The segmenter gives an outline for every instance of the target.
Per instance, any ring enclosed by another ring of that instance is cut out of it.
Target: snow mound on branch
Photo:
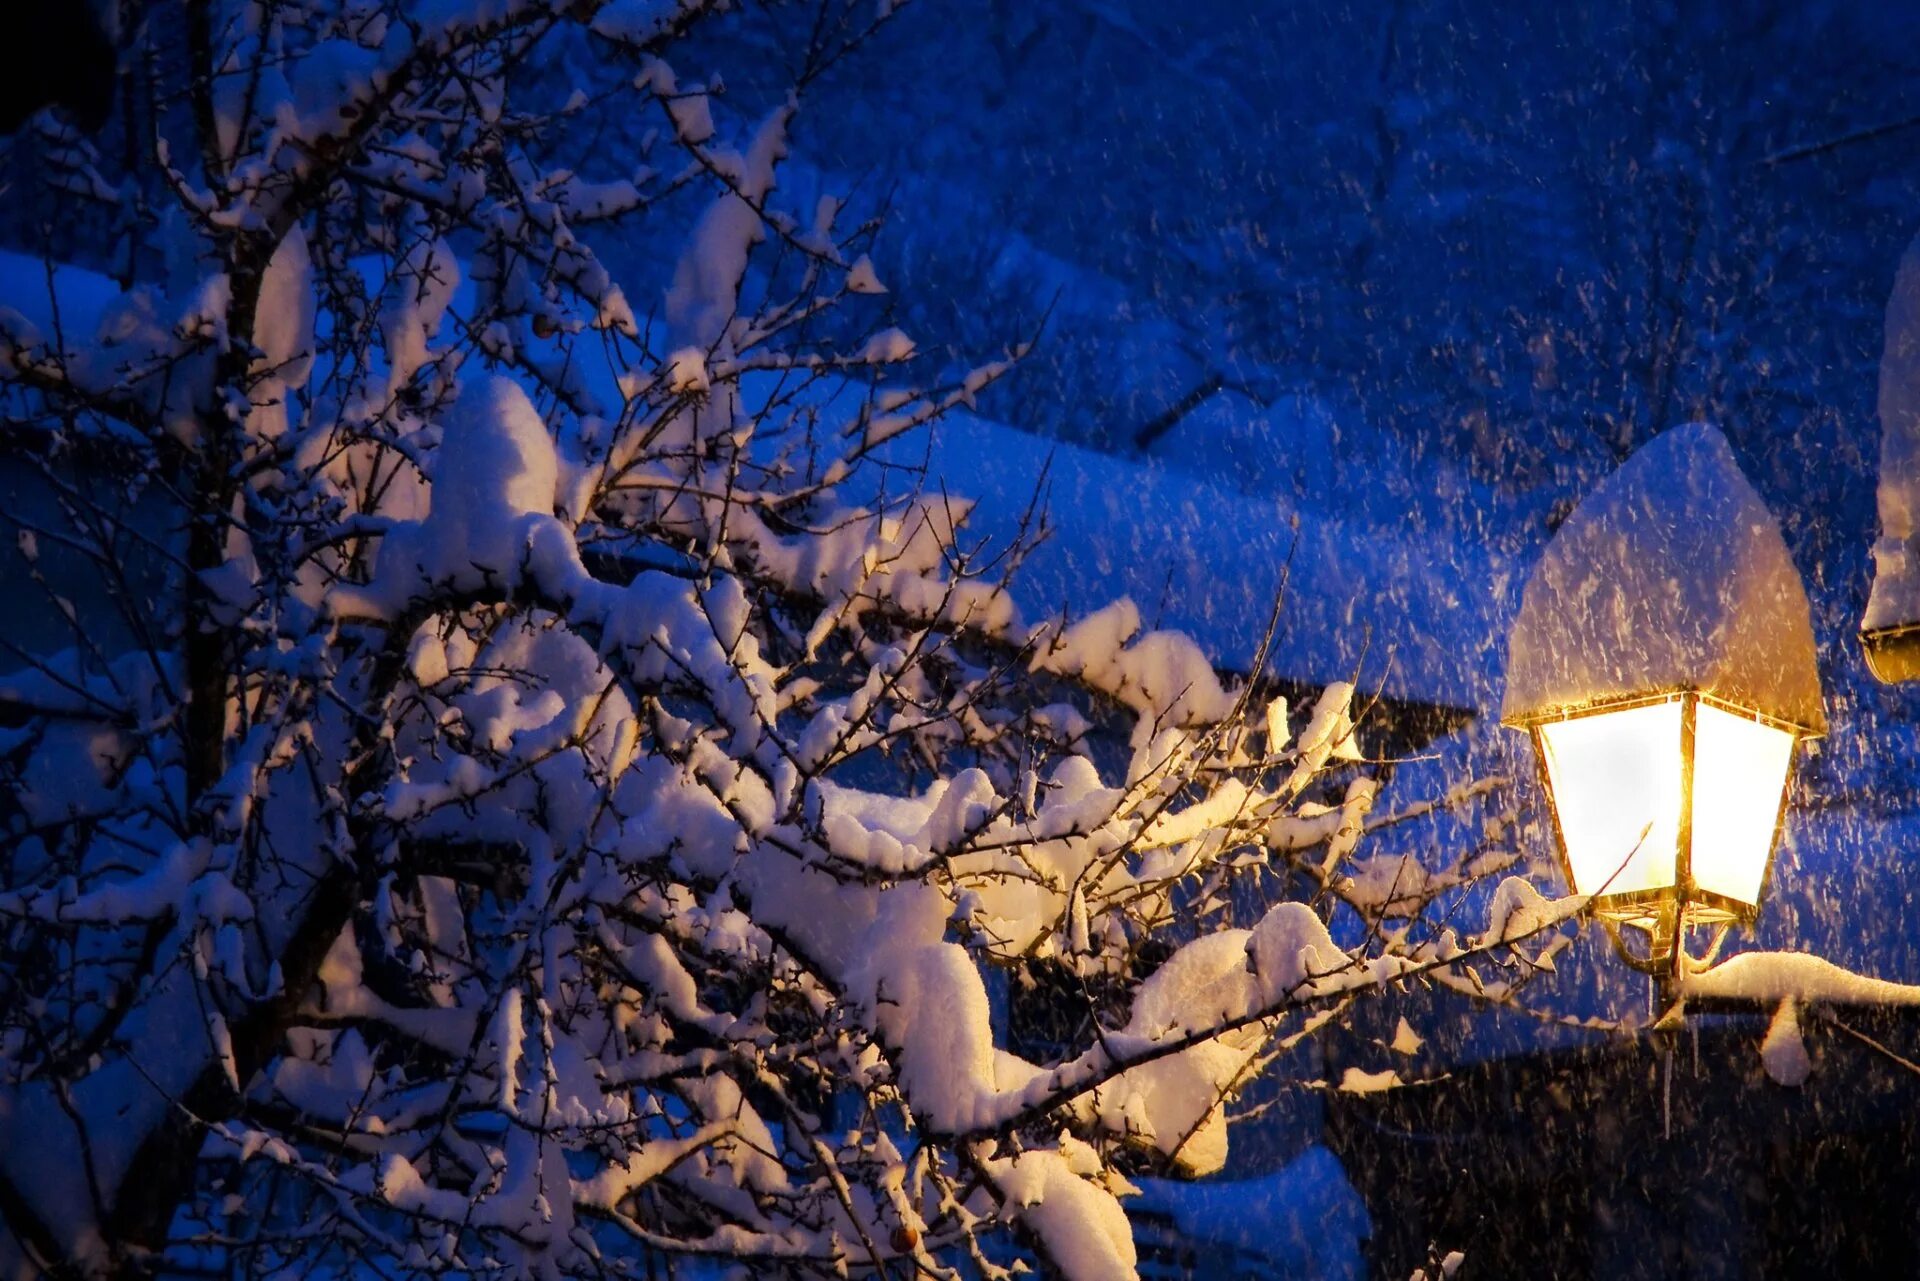
[[[491,376],[465,383],[442,424],[426,516],[420,523],[397,523],[384,540],[373,580],[362,591],[341,587],[334,595],[339,608],[388,616],[430,587],[478,588],[515,582],[537,521],[551,521],[560,468],[555,446],[546,424],[521,387],[505,377]]]
[[[1409,1056],[1416,1055],[1424,1043],[1424,1039],[1417,1034],[1404,1016],[1398,1019],[1394,1036],[1388,1044],[1388,1048],[1398,1053]]]
[[[1822,733],[1824,725],[1814,641],[1806,593],[1773,516],[1740,470],[1724,437],[1709,424],[1673,427],[1645,446],[1581,502],[1549,545],[1526,587],[1521,610],[1511,634],[1503,719],[1520,722],[1555,709],[1659,690],[1698,689]]]
[[[1805,1003],[1904,1006],[1920,1005],[1920,987],[1858,975],[1817,956],[1800,953],[1753,952],[1737,955],[1708,970],[1683,976],[1683,994],[1693,998],[1744,1000],[1768,1002],[1791,999]]]
[[[880,281],[868,255],[862,254],[847,271],[846,286],[851,293],[869,295],[880,295],[888,292]]]
[[[1289,900],[1273,906],[1254,927],[1245,945],[1253,980],[1253,1010],[1274,1010],[1293,1004],[1319,1000],[1356,989],[1391,984],[1419,966],[1410,956],[1384,953],[1370,957],[1347,953],[1334,942],[1326,924],[1308,904]]]
[[[655,36],[665,28],[681,7],[673,0],[612,0],[593,13],[591,26],[594,31],[610,38],[637,44]]]
[[[1224,1104],[1262,1039],[1256,1029],[1209,1040],[1131,1069],[1094,1092],[1093,1108],[1107,1128],[1131,1134],[1173,1160],[1184,1176],[1206,1175],[1224,1168],[1228,1152],[1228,1127]],[[1127,1027],[1106,1039],[1111,1048],[1127,1055],[1148,1050],[1157,1042],[1175,1039],[1244,1015],[1254,1008],[1253,977],[1246,962],[1250,931],[1226,930],[1200,938],[1176,951],[1138,988]]]
[[[935,779],[919,797],[885,797],[823,781],[818,783],[823,809],[822,827],[836,856],[891,875],[923,871],[931,856],[956,848],[982,827],[992,813],[997,795],[988,776],[979,768],[967,768],[949,779]]]
[[[522,516],[551,516],[559,470],[554,444],[544,421],[520,386],[505,377],[491,376],[465,384],[446,419],[436,461],[428,515],[418,534],[421,563],[437,578],[465,579],[471,572],[506,576],[512,570],[522,550]]]
[[[1127,706],[1171,724],[1200,723],[1224,718],[1231,711],[1233,699],[1223,688],[1205,652],[1186,635],[1169,631],[1141,632],[1140,610],[1132,600],[1124,597],[1068,626],[1033,661],[1034,668],[1082,676],[1114,692]]]
[[[423,236],[412,245],[384,288],[379,323],[389,366],[387,394],[390,398],[398,395],[430,357],[429,343],[436,335],[461,281],[460,261],[443,239]]]
[[[995,1087],[995,1054],[986,989],[973,962],[962,947],[944,942],[904,948],[892,956],[881,950],[888,963],[866,972],[876,1024],[900,1049],[900,1082],[903,1092],[936,1128],[960,1133],[977,1123],[975,1104],[992,1095]]]
[[[179,441],[197,440],[204,415],[214,409],[207,391],[216,340],[223,339],[227,278],[223,273],[182,284],[174,295],[146,284],[125,290],[112,278],[85,269],[0,250],[0,374],[15,375],[26,365],[47,357],[58,359],[75,388],[126,400],[157,419]],[[269,398],[272,390],[255,388],[259,399]]]
[[[739,292],[752,250],[764,237],[763,218],[757,207],[774,188],[776,166],[787,154],[787,126],[793,110],[785,105],[771,113],[757,129],[744,153],[710,153],[709,161],[726,176],[729,186],[701,215],[665,297],[665,313],[674,348],[718,348],[739,308]],[[695,125],[691,114],[676,115],[676,127],[692,141],[705,141],[701,134],[711,135],[711,124]],[[672,92],[670,79],[656,85],[656,91]],[[652,65],[655,78],[669,74],[658,63]]]
[[[474,531],[491,521],[527,514],[551,515],[558,470],[556,454],[547,426],[521,387],[507,378],[492,375],[464,386],[444,427],[432,495],[430,522],[437,534],[450,535]]]
[[[1246,1012],[1252,1006],[1247,955],[1251,930],[1222,930],[1181,947],[1141,983],[1136,993],[1127,1032],[1154,1038],[1200,1031]]]
[[[1349,1065],[1344,1071],[1337,1089],[1342,1093],[1364,1095],[1385,1092],[1402,1087],[1405,1083],[1396,1070],[1390,1068],[1378,1071],[1371,1071]]]
[[[313,369],[315,306],[312,265],[304,231],[296,223],[278,243],[262,276],[253,329],[253,341],[258,353],[251,366],[255,380],[249,391],[249,427],[267,439],[283,436],[288,428],[288,391],[305,386]]]
[[[1116,1197],[1075,1174],[1066,1159],[1051,1151],[1028,1151],[994,1172],[1016,1218],[1038,1237],[1047,1255],[1067,1281],[1108,1281],[1135,1276],[1137,1258],[1130,1224]]]
[[[958,1133],[973,1127],[986,1115],[997,1092],[996,1057],[988,995],[977,967],[962,946],[942,941],[952,904],[938,889],[922,883],[906,883],[878,894],[878,908],[845,973],[848,993],[866,1007],[883,1039],[898,1050],[900,1088],[914,1111],[937,1130]]]
[[[1246,945],[1264,1001],[1270,1002],[1326,976],[1350,967],[1350,957],[1335,945],[1325,924],[1308,904],[1288,900],[1272,907],[1255,927]]]
[[[1587,899],[1577,896],[1554,900],[1546,898],[1531,884],[1522,878],[1510,875],[1500,883],[1490,906],[1486,933],[1476,941],[1476,946],[1492,946],[1498,943],[1523,939],[1546,930],[1575,914],[1585,906]]]
[[[311,370],[314,344],[315,300],[312,285],[312,267],[305,233],[296,222],[278,244],[262,277],[252,340],[262,355],[255,364],[289,387],[304,386]]]
[[[302,53],[286,72],[285,96],[271,105],[276,125],[286,137],[315,140],[336,131],[344,117],[343,108],[365,102],[385,81],[380,52],[363,47],[355,40],[338,37],[319,41]]]

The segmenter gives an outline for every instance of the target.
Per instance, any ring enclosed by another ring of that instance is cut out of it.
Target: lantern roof
[[[1522,724],[1574,709],[1663,692],[1693,690],[1817,735],[1825,730],[1813,632],[1805,590],[1773,516],[1740,469],[1722,433],[1706,423],[1668,429],[1639,450],[1579,504],[1548,545],[1525,588],[1520,612],[1510,634],[1503,721]]]

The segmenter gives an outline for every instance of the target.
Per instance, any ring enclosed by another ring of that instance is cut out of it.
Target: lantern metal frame
[[[1586,911],[1603,924],[1623,960],[1635,970],[1662,976],[1675,974],[1685,953],[1685,934],[1694,927],[1711,927],[1715,932],[1710,951],[1717,951],[1728,927],[1753,925],[1770,889],[1794,775],[1794,754],[1804,741],[1822,736],[1819,731],[1725,699],[1697,687],[1677,687],[1563,706],[1506,722],[1529,733],[1553,825],[1555,856],[1566,885],[1578,890],[1544,740],[1543,727],[1557,723],[1674,702],[1681,703],[1681,796],[1675,840],[1673,884],[1655,889],[1593,894]],[[1792,741],[1755,902],[1750,904],[1701,887],[1693,880],[1693,817],[1697,709],[1703,705],[1791,734]],[[1621,936],[1623,927],[1646,932],[1646,953],[1637,955]]]

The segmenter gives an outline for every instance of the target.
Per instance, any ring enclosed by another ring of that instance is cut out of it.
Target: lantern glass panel
[[[1682,703],[1676,700],[1571,718],[1541,725],[1541,739],[1555,807],[1576,893],[1613,895],[1673,887],[1683,786]]]
[[[1693,880],[1700,888],[1757,906],[1772,848],[1794,743],[1792,733],[1702,703],[1697,707],[1691,820]]]

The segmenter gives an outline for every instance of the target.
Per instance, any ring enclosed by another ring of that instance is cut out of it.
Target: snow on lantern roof
[[[1695,690],[1816,734],[1825,730],[1808,599],[1774,517],[1739,468],[1723,435],[1709,424],[1673,427],[1642,448],[1579,504],[1536,563],[1510,637],[1503,721],[1521,724],[1567,709],[1659,692]]]

